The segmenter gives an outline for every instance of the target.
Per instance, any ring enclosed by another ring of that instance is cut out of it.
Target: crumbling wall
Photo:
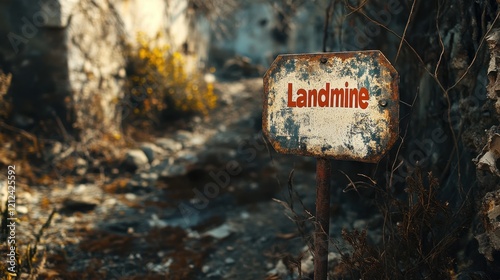
[[[485,131],[480,143],[483,147],[474,160],[477,170],[477,175],[480,187],[479,192],[480,196],[478,198],[481,208],[479,215],[482,223],[480,224],[479,229],[476,233],[476,238],[479,244],[479,250],[485,257],[488,261],[499,263],[498,254],[500,250],[500,143],[500,78],[500,29],[495,27],[486,38],[488,44],[489,56],[489,65],[487,70],[488,84],[486,88],[486,94],[488,98],[487,104],[494,113],[487,116],[496,119],[495,124]]]
[[[77,1],[41,0],[31,4],[26,1],[3,1],[0,9],[7,19],[2,26],[1,36],[8,39],[1,46],[0,51],[6,62],[6,71],[12,73],[13,79],[9,93],[13,101],[13,113],[10,119],[14,125],[27,129],[44,122],[47,127],[46,133],[67,137],[73,135],[77,138],[84,135],[87,130],[94,129],[111,132],[118,130],[120,116],[113,104],[123,96],[123,86],[125,77],[121,21],[113,6],[107,1],[91,1],[85,0]]]
[[[185,49],[189,64],[186,70],[193,71],[203,64],[206,51],[207,40],[194,41],[208,36],[202,35],[205,24],[202,19],[198,20],[189,16],[188,0],[167,1],[163,0],[146,1],[132,0],[56,0],[17,1],[5,0],[0,2],[0,36],[5,39],[0,41],[0,64],[5,72],[12,73],[13,77],[9,93],[13,101],[13,113],[10,120],[16,126],[29,129],[45,123],[45,133],[55,137],[64,136],[73,136],[78,139],[93,136],[87,132],[94,130],[103,133],[115,133],[120,131],[121,115],[120,100],[128,95],[124,90],[126,74],[126,46],[135,46],[138,31],[152,38],[159,37],[158,43],[169,45],[173,51]]]

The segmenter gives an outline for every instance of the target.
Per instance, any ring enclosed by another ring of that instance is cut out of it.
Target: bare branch
[[[396,63],[399,56],[400,51],[403,44],[403,41],[405,37],[407,30],[408,27],[410,23],[413,13],[415,5],[415,4],[417,0],[414,0],[409,14],[408,17],[408,19],[403,32],[402,38],[398,47],[397,53],[395,59]]]

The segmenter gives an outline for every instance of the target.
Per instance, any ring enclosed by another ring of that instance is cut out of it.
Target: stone
[[[80,176],[81,176],[85,175],[88,169],[88,163],[85,159],[78,157],[75,161],[75,173]]]
[[[157,173],[149,172],[145,173],[142,173],[139,175],[140,179],[146,181],[153,182],[157,180],[159,176]]]
[[[232,258],[229,257],[225,259],[225,263],[227,264],[231,264],[235,263],[235,260]]]
[[[250,214],[248,212],[244,211],[240,213],[240,218],[244,220],[248,219],[250,218]]]
[[[28,212],[29,211],[27,206],[21,205],[16,205],[16,212],[19,214],[27,214]]]
[[[176,164],[172,165],[166,166],[166,168],[160,172],[160,176],[163,177],[170,177],[183,176],[187,174],[188,172],[188,170],[186,166],[181,164]]]
[[[149,163],[151,163],[156,159],[161,156],[165,154],[165,151],[159,147],[152,143],[142,143],[139,148],[143,151],[146,156],[147,156]]]
[[[210,266],[206,265],[205,264],[202,268],[202,272],[206,274],[207,273],[210,271]]]
[[[148,158],[144,152],[142,150],[138,149],[132,149],[127,152],[125,158],[125,164],[129,167],[133,168],[134,169],[143,169],[149,167],[149,162]]]
[[[176,160],[178,162],[180,162],[188,164],[194,164],[198,163],[200,159],[199,158],[197,154],[191,151],[187,151],[185,150],[178,153]]]
[[[186,130],[181,130],[177,131],[174,137],[175,140],[180,142],[184,148],[189,147],[198,146],[204,144],[206,141],[206,136],[198,133],[194,133]]]
[[[152,228],[156,228],[154,227],[161,228],[165,227],[169,224],[165,221],[160,219],[159,218],[156,214],[152,214],[150,220],[148,220],[148,225]]]
[[[210,230],[202,234],[202,236],[210,236],[216,239],[223,239],[227,237],[231,234],[234,229],[229,225],[228,224],[224,224],[220,226]]]
[[[353,228],[355,229],[362,230],[366,229],[367,225],[367,221],[362,219],[360,219],[356,220],[353,224]]]
[[[283,260],[279,260],[275,267],[267,273],[268,275],[273,276],[286,276],[288,273],[288,269],[284,263]]]
[[[305,275],[312,273],[314,270],[314,266],[313,257],[309,250],[308,249],[305,251],[305,255],[301,260],[301,269],[302,273],[307,274]]]
[[[156,140],[156,145],[157,145],[163,149],[174,153],[179,151],[182,150],[183,147],[181,143],[180,143],[175,140],[167,138],[160,138]]]

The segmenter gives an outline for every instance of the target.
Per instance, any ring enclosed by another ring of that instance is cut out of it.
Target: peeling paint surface
[[[398,74],[380,51],[364,51],[362,52],[353,52],[283,55],[278,56],[264,76],[263,130],[277,152],[291,154],[368,162],[377,162],[395,142],[398,136],[399,116]],[[367,108],[348,108],[340,106],[318,107],[290,107],[288,103],[290,99],[289,92],[294,93],[298,89],[312,90],[327,89],[327,82],[330,88],[345,89],[348,82],[348,88],[368,88]],[[288,87],[293,84],[293,91]]]

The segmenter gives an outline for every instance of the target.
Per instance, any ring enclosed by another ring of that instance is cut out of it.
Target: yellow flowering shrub
[[[186,58],[180,52],[171,50],[168,45],[158,46],[155,41],[148,38],[142,33],[138,33],[137,38],[138,48],[132,49],[129,54],[128,85],[131,94],[131,98],[137,104],[133,110],[134,115],[138,117],[158,120],[158,117],[186,113],[201,113],[205,115],[216,106],[217,97],[215,93],[213,84],[204,82],[202,73],[187,73],[185,69]]]

